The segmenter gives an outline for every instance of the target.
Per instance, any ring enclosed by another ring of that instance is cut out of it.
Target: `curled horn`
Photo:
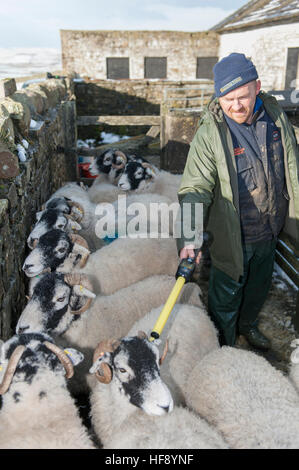
[[[164,349],[162,355],[159,360],[159,362],[160,366],[163,362],[165,358],[168,351],[168,347],[169,343],[168,342],[168,338],[165,343]]]
[[[94,352],[93,359],[93,364],[101,357],[103,356],[105,352],[112,352],[116,350],[120,343],[120,340],[110,339],[108,340],[104,340],[99,343]],[[112,373],[111,369],[109,365],[105,363],[101,363],[100,367],[101,369],[101,373],[97,370],[95,370],[95,376],[99,382],[107,384],[111,382],[112,378]]]
[[[11,383],[14,374],[18,363],[25,349],[25,345],[20,345],[16,347],[16,348],[13,352],[9,360],[3,379],[1,384],[0,385],[0,395],[2,395],[7,392]]]
[[[69,234],[72,241],[81,255],[82,257],[80,263],[80,268],[82,268],[85,266],[88,259],[90,253],[88,244],[84,238],[77,234]]]
[[[155,176],[156,174],[156,172],[152,165],[150,165],[150,164],[146,162],[142,162],[141,165],[144,168],[148,168],[152,171]]]
[[[137,336],[139,337],[137,338],[146,339],[147,337],[147,336],[145,332],[144,331],[140,331],[139,329]]]
[[[66,378],[68,379],[72,377],[74,373],[73,365],[71,361],[67,356],[63,350],[61,349],[56,345],[46,340],[43,344],[56,355],[64,367],[66,372]]]
[[[72,219],[79,223],[82,221],[82,220],[84,216],[84,210],[82,205],[75,201],[69,200],[68,199],[67,203],[71,209],[71,213],[70,215]],[[75,211],[74,209],[75,207]]]
[[[38,239],[34,239],[34,242],[33,240],[32,245],[33,249],[36,248],[36,247],[38,243]]]
[[[91,282],[87,276],[82,274],[76,273],[68,273],[64,275],[64,281],[71,286],[78,285],[82,286],[82,297],[85,294],[84,289],[85,288],[92,292],[93,291],[93,287]],[[85,303],[80,309],[76,310],[71,310],[71,313],[77,315],[81,314],[86,311],[90,308],[90,305],[93,299],[91,297],[87,297],[87,299]]]
[[[123,162],[117,165],[113,163],[112,162],[112,167],[116,169],[123,169],[127,162],[127,156],[122,152],[118,150],[116,152],[115,150],[115,155],[120,157],[122,161]]]

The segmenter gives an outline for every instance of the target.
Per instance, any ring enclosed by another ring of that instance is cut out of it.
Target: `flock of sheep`
[[[3,399],[0,414],[0,448],[87,449],[156,449],[299,448],[299,354],[297,348],[293,351],[289,377],[284,375],[255,353],[229,347],[219,347],[218,334],[203,305],[199,286],[192,282],[185,285],[159,339],[149,342],[150,334],[174,285],[178,256],[174,238],[118,238],[111,243],[106,243],[95,235],[97,204],[114,203],[119,195],[127,191],[131,200],[174,202],[177,197],[180,177],[157,169],[141,158],[112,149],[97,157],[91,171],[98,176],[88,190],[75,183],[68,183],[53,194],[36,217],[36,223],[27,240],[31,252],[24,261],[23,270],[30,279],[27,304],[18,321],[15,336],[0,344],[0,393]],[[90,417],[94,436],[83,424],[73,397],[80,393],[88,394],[90,399]]]

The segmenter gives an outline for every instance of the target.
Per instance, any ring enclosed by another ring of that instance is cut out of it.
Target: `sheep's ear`
[[[81,352],[73,348],[68,348],[64,349],[64,352],[69,358],[72,362],[74,366],[75,366],[81,363],[84,359],[84,354]]]

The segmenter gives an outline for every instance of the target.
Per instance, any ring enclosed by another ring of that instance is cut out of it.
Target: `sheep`
[[[46,209],[57,209],[68,214],[70,213],[70,206],[71,208],[71,216],[75,221],[81,225],[80,235],[87,239],[89,245],[92,251],[95,251],[105,245],[105,242],[96,235],[95,229],[98,219],[96,212],[97,205],[90,201],[87,191],[75,182],[69,182],[60,188],[55,192],[52,195],[45,204],[43,208]]]
[[[74,220],[72,218],[69,214],[66,214],[58,209],[51,209],[51,208],[37,213],[36,216],[37,221],[34,226],[30,234],[27,239],[27,243],[30,249],[33,249],[35,243],[40,237],[42,235],[52,229],[59,229],[67,232],[68,233],[75,233],[83,229],[80,224]]]
[[[113,449],[211,449],[227,448],[227,445],[219,434],[203,420],[187,409],[173,407],[173,402],[170,391],[160,375],[159,362],[163,362],[164,354],[159,358],[159,351],[155,344],[147,339],[141,332],[138,336],[127,336],[119,340],[108,340],[100,342],[94,353],[93,364],[89,371],[98,379],[91,393],[90,399],[91,405],[91,419],[93,427],[104,448]]]
[[[133,191],[136,193],[155,193],[169,198],[173,202],[177,202],[178,198],[177,194],[179,189],[181,179],[181,175],[175,175],[157,168],[155,166],[148,163],[134,161],[127,163],[118,182],[118,187],[124,191]]]
[[[58,229],[54,229],[41,236],[36,246],[26,258],[22,268],[27,277],[34,277],[48,270],[63,272],[76,272],[88,274],[94,286],[94,292],[107,295],[147,277],[156,274],[166,274],[171,275],[176,273],[178,258],[176,244],[174,239],[141,239],[119,238],[112,243],[90,254],[88,247],[83,238],[75,234],[70,235]]]
[[[206,310],[203,303],[191,304],[184,303],[180,300],[174,307],[162,331],[160,339],[168,339],[169,345],[169,351],[161,369],[161,374],[163,379],[171,391],[175,404],[180,405],[185,405],[185,398],[187,390],[187,380],[189,375],[200,360],[212,351],[219,348],[218,333],[213,323],[207,314]],[[162,309],[162,305],[157,308],[154,308],[136,322],[128,332],[128,336],[135,336],[140,329],[150,335]]]
[[[81,420],[74,400],[66,389],[66,380],[73,375],[73,366],[82,361],[83,356],[80,352],[73,349],[63,350],[57,347],[49,335],[16,335],[0,345],[0,393],[2,397],[2,407],[0,411],[0,449],[95,449],[96,447]]]
[[[194,368],[187,380],[186,404],[222,433],[231,448],[240,449],[274,449],[299,448],[299,397],[295,388],[287,377],[277,370],[264,358],[253,352],[230,347],[224,346],[221,348],[213,351],[205,356]]]
[[[58,343],[60,335],[63,342],[83,352],[86,360],[78,367],[76,376],[70,384],[73,390],[84,391],[91,385],[86,382],[86,365],[91,357],[92,351],[100,339],[110,335],[124,336],[136,321],[147,313],[153,308],[159,306],[166,301],[174,285],[174,278],[166,275],[157,275],[149,277],[130,286],[119,290],[113,294],[105,296],[100,295],[95,297],[92,291],[92,285],[86,276],[75,274],[63,274],[54,272],[45,274],[35,281],[29,300],[18,321],[16,329],[16,333],[38,333],[43,332],[54,337]],[[201,306],[200,289],[195,283],[189,283],[184,286],[179,298],[180,302]],[[208,327],[202,330],[207,335]],[[203,343],[208,340],[203,339]]]

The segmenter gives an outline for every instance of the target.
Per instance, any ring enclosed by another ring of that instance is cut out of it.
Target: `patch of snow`
[[[101,136],[102,140],[101,143],[113,143],[121,140],[125,140],[131,138],[128,136],[120,136],[116,134],[111,133],[107,133],[103,131],[102,133],[101,131]]]
[[[19,160],[22,162],[25,162],[27,160],[27,156],[25,148],[20,144],[17,144],[17,148]]]
[[[276,262],[274,265],[273,279],[276,287],[280,289],[287,290],[288,290],[290,286],[296,290],[297,292],[298,288],[296,285],[289,277],[281,268]]]

